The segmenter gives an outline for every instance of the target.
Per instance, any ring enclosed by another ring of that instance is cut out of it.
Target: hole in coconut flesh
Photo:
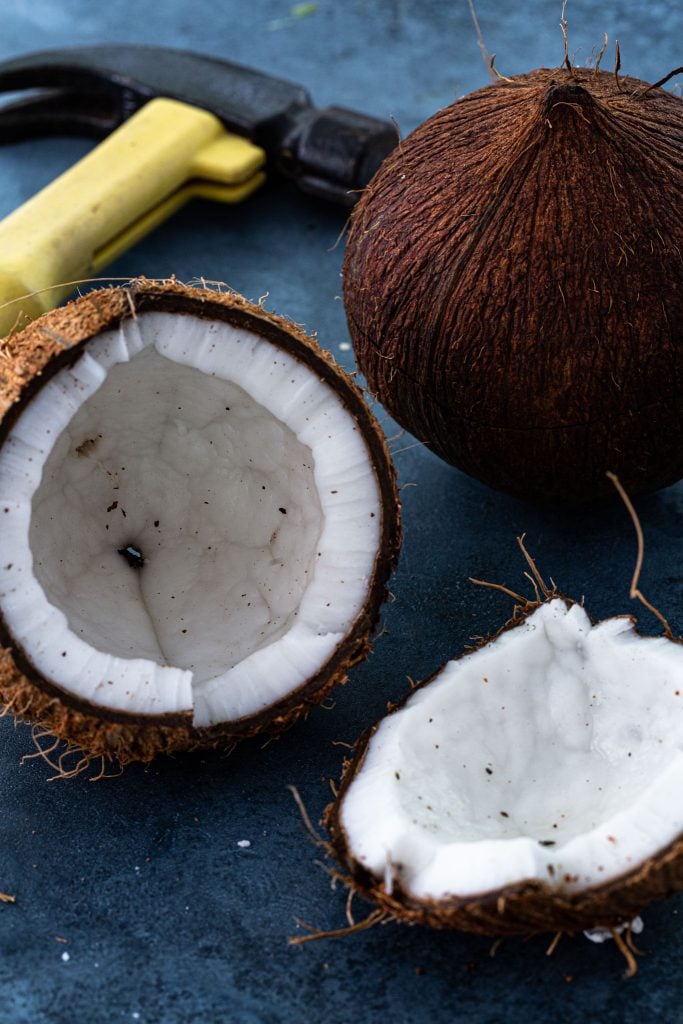
[[[475,652],[448,663],[430,683],[416,691],[403,708],[382,721],[371,740],[366,756],[341,803],[341,822],[351,856],[391,888],[397,883],[417,899],[477,896],[531,879],[570,892],[598,885],[632,871],[683,832],[683,695],[683,646],[667,639],[639,637],[628,617],[613,618],[593,626],[582,607],[556,599],[539,607],[522,623]]]
[[[194,709],[195,725],[206,726],[258,713],[311,678],[332,655],[365,603],[379,541],[381,515],[378,485],[367,448],[352,416],[333,389],[308,366],[253,332],[185,315],[145,313],[94,339],[71,369],[61,371],[36,394],[17,421],[0,454],[0,608],[8,629],[42,676],[89,702],[135,713],[164,714]]]

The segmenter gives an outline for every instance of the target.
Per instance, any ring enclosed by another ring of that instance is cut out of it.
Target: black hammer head
[[[237,64],[189,52],[148,46],[104,45],[34,53],[0,63],[0,92],[41,91],[0,107],[0,143],[47,134],[85,134],[100,137],[112,131],[152,98],[164,96],[204,109],[216,115],[229,130],[246,137],[266,151],[273,169],[297,182],[303,190],[351,206],[386,155],[393,149],[399,139],[392,124],[337,106],[316,110],[305,88]]]

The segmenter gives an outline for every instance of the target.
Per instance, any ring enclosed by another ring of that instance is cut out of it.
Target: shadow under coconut
[[[19,765],[26,729],[11,730],[2,722],[2,732],[9,734],[3,757],[8,763],[5,788],[8,810],[3,816],[3,888],[17,896],[19,908],[44,932],[46,918],[61,921],[63,930],[72,934],[84,928],[75,911],[87,909],[88,919],[146,920],[157,899],[166,919],[180,913],[179,928],[198,928],[210,918],[220,930],[221,921],[244,920],[255,936],[260,931],[257,919],[276,903],[283,904],[281,930],[283,947],[296,906],[293,883],[283,887],[278,872],[290,862],[298,866],[308,848],[298,813],[285,782],[299,782],[301,753],[277,742],[264,751],[256,741],[247,742],[228,759],[215,751],[160,758],[149,766],[129,765],[120,777],[91,784],[87,774],[62,782],[46,783],[47,772],[39,760]],[[51,864],[49,876],[42,874],[41,865]],[[295,887],[305,888],[305,880],[298,879]],[[135,889],[141,902],[135,906]]]
[[[638,974],[628,982],[629,1007],[610,1008],[610,1002],[624,983],[625,960],[614,943],[595,944],[582,935],[564,936],[548,956],[552,936],[496,941],[492,939],[393,923],[379,924],[362,933],[340,939],[320,939],[300,949],[312,978],[320,979],[319,967],[342,960],[355,984],[348,986],[348,1016],[361,1011],[355,1002],[355,992],[363,992],[362,999],[367,1000],[360,978],[371,962],[375,979],[384,983],[367,1008],[396,1014],[396,1019],[419,1019],[423,999],[442,1009],[436,1021],[470,1020],[501,1021],[512,1017],[514,1009],[528,1014],[530,1020],[558,1020],[601,1019],[611,1024],[642,1019],[663,1008],[658,984],[664,986],[669,974],[660,954],[675,937],[683,902],[680,898],[651,908],[645,914],[645,930],[636,942],[643,953],[638,959]],[[352,906],[357,919],[362,920],[368,905],[359,900]],[[566,1000],[558,1007],[556,983],[566,984]],[[344,918],[342,899],[338,900],[338,920]],[[596,1015],[582,1018],[573,1009],[589,1012]],[[661,1019],[672,1022],[675,1018],[665,1013]],[[491,1013],[481,1015],[485,1006]]]
[[[637,543],[631,520],[619,495],[591,505],[575,507],[527,503],[496,492],[452,469],[449,478],[443,480],[443,504],[453,510],[449,529],[458,528],[456,541],[444,531],[435,541],[457,556],[467,554],[466,575],[504,584],[526,596],[534,596],[514,538],[522,536],[544,579],[554,581],[561,593],[580,601],[584,597],[587,610],[595,619],[617,614],[632,614],[638,618],[643,632],[661,633],[661,624],[640,604],[628,596],[636,561]],[[641,581],[649,600],[672,618],[673,632],[677,633],[675,617],[680,606],[678,583],[682,582],[671,563],[669,539],[683,536],[683,481],[656,493],[634,497],[633,501],[643,529],[645,550]],[[494,632],[503,622],[494,619],[482,633]],[[505,605],[493,592],[487,596],[493,607]]]

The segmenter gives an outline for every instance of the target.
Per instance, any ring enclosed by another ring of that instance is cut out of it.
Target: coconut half
[[[320,700],[366,652],[401,539],[395,481],[384,439],[358,388],[313,341],[291,324],[234,295],[153,282],[136,282],[128,288],[94,292],[43,318],[7,342],[0,370],[0,641],[0,700],[20,715],[91,753],[147,760],[157,753],[241,738],[262,730],[277,731]]]
[[[623,616],[593,624],[581,605],[556,597],[517,617],[491,641],[445,665],[363,737],[347,769],[338,800],[325,811],[333,847],[352,884],[395,918],[493,935],[611,927],[633,918],[651,900],[669,895],[683,887],[683,645],[664,637],[643,637],[636,632],[633,618]]]

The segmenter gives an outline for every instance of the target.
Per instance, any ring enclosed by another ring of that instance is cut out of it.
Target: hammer
[[[27,317],[36,317],[69,295],[76,281],[99,274],[103,268],[195,196],[233,203],[250,196],[271,173],[292,179],[302,191],[350,207],[398,140],[392,124],[340,107],[315,108],[305,88],[243,66],[190,52],[148,46],[106,45],[40,52],[0,63],[0,92],[40,91],[0,107],[0,142],[10,142],[46,134],[82,134],[106,138],[96,149],[2,221],[0,232],[0,338]]]

